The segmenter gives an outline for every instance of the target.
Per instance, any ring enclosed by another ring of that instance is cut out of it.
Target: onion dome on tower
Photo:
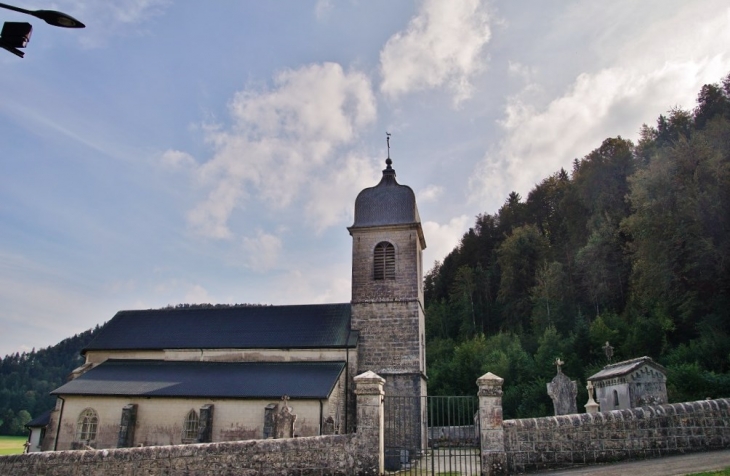
[[[392,161],[389,157],[386,161],[386,167],[382,172],[382,179],[376,186],[367,188],[361,191],[357,197],[355,205],[354,223],[351,228],[409,224],[421,223],[413,190],[407,186],[398,184],[395,171],[392,167]]]

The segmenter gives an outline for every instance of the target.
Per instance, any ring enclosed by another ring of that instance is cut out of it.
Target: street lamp
[[[22,58],[25,54],[16,48],[25,48],[30,39],[32,31],[32,25],[24,22],[5,22],[0,33],[0,48],[5,49]],[[33,11],[5,4],[0,2],[0,8],[6,9],[30,15],[43,20],[47,23],[54,26],[66,28],[85,28],[84,24],[69,15],[58,11],[48,10],[37,10]]]

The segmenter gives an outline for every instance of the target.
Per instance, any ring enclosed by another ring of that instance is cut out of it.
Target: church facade
[[[68,382],[51,393],[57,396],[56,408],[51,412],[41,447],[45,450],[147,446],[345,433],[356,427],[352,378],[370,369],[386,379],[386,395],[418,397],[426,396],[422,252],[426,246],[414,194],[411,188],[398,183],[389,157],[380,183],[360,192],[355,203],[354,223],[348,230],[352,238],[352,297],[350,303],[277,306],[197,306],[118,312],[83,351],[86,362],[72,373]],[[414,408],[410,418],[420,422],[422,409]]]

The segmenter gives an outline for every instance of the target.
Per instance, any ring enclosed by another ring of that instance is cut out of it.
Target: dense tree
[[[598,148],[574,162],[570,175],[563,168],[534,186],[524,203],[518,193],[512,191],[496,214],[480,214],[457,248],[427,274],[425,282],[428,337],[437,339],[429,345],[429,391],[439,394],[454,392],[473,393],[473,381],[479,372],[491,371],[505,378],[505,415],[509,417],[545,415],[553,411],[545,392],[545,384],[555,373],[553,362],[558,353],[566,363],[564,372],[581,381],[607,363],[603,347],[608,340],[614,348],[613,361],[649,355],[668,367],[672,401],[728,395],[730,379],[730,74],[719,84],[703,86],[693,111],[676,108],[658,117],[655,126],[642,126],[637,146],[620,137],[606,139]],[[531,365],[509,367],[507,358]]]
[[[511,235],[504,240],[497,251],[501,277],[497,300],[503,305],[504,327],[514,331],[520,331],[528,326],[532,308],[530,293],[531,289],[535,286],[537,269],[547,256],[548,242],[535,225],[526,225],[514,229]]]
[[[57,345],[36,351],[34,348],[31,352],[10,354],[0,360],[0,434],[9,435],[18,435],[27,433],[24,426],[28,421],[54,406],[55,398],[50,395],[51,391],[61,386],[69,373],[84,362],[80,352],[90,341],[99,329],[98,325],[96,329],[89,330],[62,341]]]

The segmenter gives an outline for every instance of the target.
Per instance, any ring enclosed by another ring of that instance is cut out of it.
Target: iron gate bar
[[[389,474],[421,476],[444,473],[464,476],[481,474],[481,456],[477,413],[478,397],[445,397],[439,396],[419,397],[385,396],[385,435],[386,469]]]

